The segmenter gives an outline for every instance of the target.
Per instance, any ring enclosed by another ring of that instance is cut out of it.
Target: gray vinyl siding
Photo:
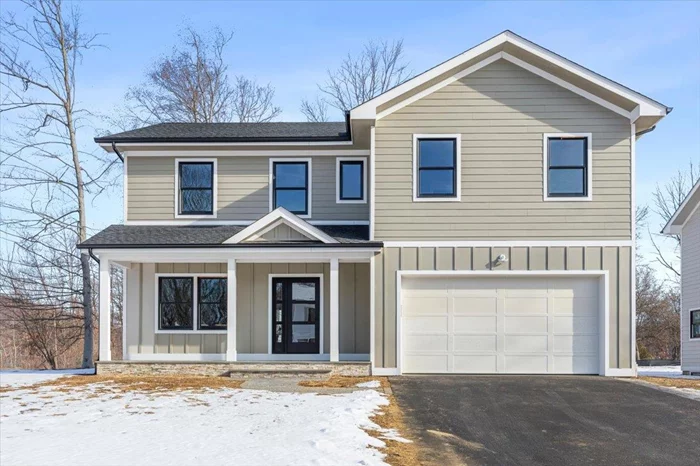
[[[384,248],[381,254],[375,256],[375,340],[374,363],[376,367],[396,368],[397,356],[397,304],[396,271],[401,270],[534,270],[608,270],[610,282],[609,298],[610,316],[610,368],[632,368],[632,357],[631,274],[631,247],[453,247],[406,247],[401,248]],[[500,254],[505,254],[510,260],[498,266],[492,266],[492,261]]]
[[[147,354],[226,353],[226,334],[170,333],[156,333],[155,273],[226,273],[226,264],[145,263],[135,265],[127,272],[126,347],[130,354]],[[237,267],[237,353],[268,353],[269,315],[271,311],[269,307],[269,274],[323,274],[323,337],[324,353],[328,353],[330,348],[329,295],[330,291],[329,264],[315,263],[273,263],[239,263]],[[369,263],[342,263],[339,267],[339,324],[340,334],[339,349],[341,353],[368,354],[370,330]]]
[[[631,239],[630,121],[571,92],[501,59],[490,65],[406,106],[376,122],[375,238],[381,240],[492,239]],[[593,163],[593,201],[557,202],[543,200],[543,133],[592,133]],[[441,134],[461,133],[461,202],[413,202],[413,134]]]
[[[232,220],[245,221],[256,220],[269,212],[269,158],[260,156],[243,157],[226,156],[217,158],[218,183],[217,220]],[[128,157],[127,168],[127,177],[128,221],[166,220],[175,219],[175,157],[149,157],[140,155]],[[328,156],[317,156],[312,158],[312,220],[369,220],[369,204],[336,204],[336,157]]]
[[[682,230],[681,259],[681,279],[682,301],[681,326],[681,365],[683,371],[700,372],[700,339],[690,339],[690,310],[700,310],[700,208],[689,218]]]

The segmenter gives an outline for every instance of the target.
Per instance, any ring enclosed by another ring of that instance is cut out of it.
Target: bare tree
[[[281,113],[281,109],[273,105],[274,91],[270,84],[263,86],[252,80],[239,76],[231,81],[224,57],[225,50],[234,36],[217,27],[208,35],[203,35],[189,26],[179,32],[180,42],[168,56],[163,56],[155,62],[147,73],[145,82],[129,89],[126,95],[126,108],[122,110],[120,127],[133,127],[165,122],[259,122],[270,121]]]
[[[661,227],[668,223],[687,196],[694,185],[700,178],[700,170],[691,159],[687,170],[679,170],[673,178],[661,186],[657,184],[653,197],[655,207],[654,211],[661,218],[662,222]],[[680,235],[673,235],[674,251],[672,256],[667,253],[664,253],[655,238],[662,235],[650,233],[650,238],[655,251],[656,260],[664,267],[672,273],[676,278],[680,278],[681,273],[679,267],[680,257]]]
[[[83,354],[82,367],[93,366],[93,284],[91,262],[87,251],[80,253],[74,246],[87,238],[86,197],[100,193],[108,187],[109,173],[116,162],[82,151],[77,141],[77,131],[86,123],[90,113],[77,107],[76,71],[82,59],[82,52],[95,46],[96,34],[81,33],[79,11],[75,8],[65,11],[62,0],[22,0],[32,18],[22,23],[10,11],[0,19],[0,28],[4,30],[4,39],[0,47],[0,75],[4,76],[0,115],[4,116],[0,168],[2,200],[0,205],[8,214],[2,220],[1,232],[13,246],[20,259],[18,263],[8,260],[18,278],[14,283],[15,291],[21,299],[30,296],[43,286],[47,268],[52,270],[51,274],[65,273],[64,284],[56,280],[40,300],[30,302],[42,306],[53,306],[59,301],[82,317]],[[41,259],[31,268],[29,254]]]
[[[379,95],[405,81],[409,76],[408,66],[404,58],[403,39],[392,42],[383,41],[379,42],[371,41],[365,44],[358,56],[347,55],[339,68],[333,71],[327,70],[328,77],[326,82],[318,87],[323,96],[313,101],[303,100],[301,106],[302,113],[307,117],[308,121],[327,121],[327,106],[333,107],[344,113],[358,105]]]
[[[644,359],[678,359],[680,354],[680,309],[678,305],[680,293],[677,287],[665,287],[656,277],[652,268],[648,266],[640,266],[637,270],[636,303],[637,348],[639,358]]]

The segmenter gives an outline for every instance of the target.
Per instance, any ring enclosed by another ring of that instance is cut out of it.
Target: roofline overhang
[[[684,211],[696,193],[700,193],[700,178],[691,189],[688,194],[673,215],[669,220],[662,230],[661,233],[665,235],[681,235],[682,229],[687,222],[698,209],[700,209],[700,199],[698,199],[697,203],[683,219],[680,223],[678,221],[682,211]]]
[[[81,243],[77,245],[77,249],[96,250],[119,250],[132,249],[136,250],[151,249],[172,249],[176,250],[201,249],[254,249],[259,248],[266,249],[286,249],[290,248],[295,249],[299,248],[340,249],[346,248],[353,249],[359,249],[378,250],[383,247],[383,242],[371,241],[373,242],[351,243],[323,243],[319,242],[277,243],[220,243],[198,244],[94,244]]]

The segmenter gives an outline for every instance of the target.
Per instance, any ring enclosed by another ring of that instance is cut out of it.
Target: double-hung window
[[[700,309],[690,312],[690,338],[700,338]]]
[[[184,216],[195,215],[214,216],[215,191],[215,162],[211,161],[177,161],[178,181],[178,215]]]
[[[366,159],[353,157],[337,157],[336,176],[336,203],[367,203],[366,190]]]
[[[294,214],[304,216],[310,216],[310,205],[309,201],[310,193],[310,160],[292,160],[286,161],[272,160],[272,194],[271,199],[272,201],[271,210],[282,207]]]
[[[591,200],[591,138],[590,134],[570,135],[558,135],[545,135],[545,186],[545,200]]]
[[[226,277],[198,276],[167,276],[158,276],[157,284],[158,308],[158,331],[225,331],[227,327],[227,281]]]
[[[437,201],[460,200],[460,135],[414,135],[414,200],[433,200]]]

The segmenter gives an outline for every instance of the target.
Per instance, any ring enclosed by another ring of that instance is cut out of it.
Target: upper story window
[[[177,212],[178,216],[190,216],[194,215],[203,216],[215,216],[214,209],[216,197],[216,162],[212,160],[200,161],[184,160],[177,160],[177,185],[178,193],[177,197],[178,201]]]
[[[340,157],[336,159],[337,163],[336,172],[336,203],[367,203],[366,190],[366,158]]]
[[[158,311],[158,331],[225,331],[227,327],[227,279],[222,276],[159,276],[157,281]]]
[[[414,201],[459,201],[461,197],[460,169],[461,163],[460,147],[461,143],[460,135],[414,135]]]
[[[591,200],[591,134],[554,134],[545,136],[544,144],[545,182],[545,200]]]
[[[700,338],[700,310],[695,310],[690,312],[690,338]]]
[[[281,207],[297,215],[311,217],[310,201],[311,183],[310,179],[311,165],[310,159],[271,159],[271,210]]]

